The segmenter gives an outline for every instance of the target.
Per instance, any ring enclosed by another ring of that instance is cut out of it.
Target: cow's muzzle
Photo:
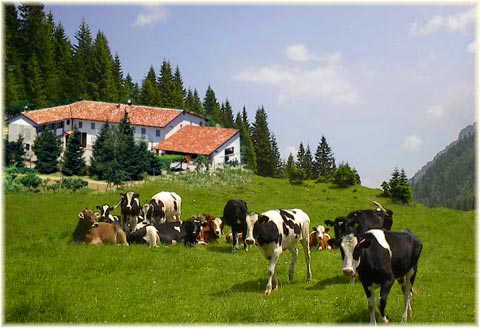
[[[245,241],[247,245],[253,245],[255,241],[252,239],[246,239]]]
[[[344,275],[347,276],[352,276],[354,275],[354,271],[351,269],[344,269],[342,270]]]

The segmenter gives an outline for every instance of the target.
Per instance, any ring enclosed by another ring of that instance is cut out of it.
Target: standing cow
[[[376,324],[375,311],[375,298],[372,291],[380,286],[380,299],[379,310],[384,322],[388,323],[385,311],[388,295],[396,279],[402,287],[405,305],[402,322],[406,322],[408,317],[412,314],[411,306],[412,290],[417,271],[418,262],[423,246],[420,240],[409,230],[398,232],[394,232],[376,229],[372,229],[363,234],[358,235],[350,234],[342,238],[339,245],[345,254],[342,272],[348,276],[353,276],[357,271],[367,299],[370,316],[370,322]]]
[[[276,265],[280,255],[283,251],[288,249],[292,254],[292,259],[289,269],[289,280],[292,281],[294,277],[294,270],[298,256],[298,249],[295,247],[298,240],[303,245],[307,269],[307,283],[312,279],[310,250],[308,246],[310,218],[305,212],[299,209],[284,210],[280,210],[272,210],[259,214],[249,214],[246,218],[247,225],[246,244],[250,244],[256,243],[265,257],[270,261],[268,272],[269,276],[265,291],[265,295],[270,295],[272,291],[278,288],[278,281],[276,273]]]
[[[246,237],[247,229],[246,219],[247,213],[247,205],[244,200],[236,199],[228,200],[224,208],[222,221],[227,225],[229,225],[232,229],[233,238],[232,239],[233,245],[232,252],[235,253],[238,247],[238,233],[242,233]],[[244,249],[247,250],[247,245],[244,240]]]
[[[140,214],[141,207],[139,198],[139,194],[132,191],[128,191],[125,193],[120,193],[121,197],[120,202],[114,207],[121,206],[121,211],[120,224],[122,228],[127,234],[136,230],[137,221]]]
[[[147,219],[154,224],[158,224],[166,222],[181,221],[181,205],[182,201],[181,197],[177,194],[173,192],[160,192],[152,196],[147,212]]]

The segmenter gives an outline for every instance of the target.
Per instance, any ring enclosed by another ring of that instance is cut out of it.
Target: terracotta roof
[[[44,124],[69,119],[78,119],[105,122],[118,123],[123,117],[125,109],[127,110],[129,120],[132,125],[156,127],[164,127],[183,112],[183,110],[152,107],[137,105],[130,106],[123,104],[109,103],[84,100],[67,105],[25,112],[21,113],[37,124]]]
[[[154,149],[160,150],[202,155],[209,155],[240,131],[236,129],[208,127],[188,125],[184,127],[171,136],[167,139],[159,143]]]

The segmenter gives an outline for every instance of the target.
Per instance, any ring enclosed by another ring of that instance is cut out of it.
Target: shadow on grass
[[[253,293],[263,293],[265,289],[266,283],[266,279],[259,278],[259,279],[244,282],[235,284],[229,289],[223,290],[225,291],[220,291],[210,294],[210,296],[219,297],[227,296],[233,293],[246,293],[244,292]]]
[[[227,245],[223,246],[219,245],[214,245],[210,244],[209,246],[208,244],[207,251],[208,251],[216,253],[232,253],[232,246]]]
[[[306,288],[308,290],[321,290],[326,288],[327,286],[341,284],[350,284],[349,280],[345,277],[340,275],[332,277],[329,277],[318,282],[316,284]]]
[[[370,319],[367,307],[366,305],[365,308],[366,309],[346,314],[338,319],[339,320],[336,320],[337,323],[350,324],[368,324],[370,323]],[[384,322],[378,322],[378,317],[376,322],[381,324]]]

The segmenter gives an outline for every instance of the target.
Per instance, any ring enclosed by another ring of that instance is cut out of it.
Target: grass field
[[[267,277],[267,262],[257,248],[232,254],[230,245],[222,238],[218,243],[190,248],[184,246],[151,248],[142,245],[120,246],[91,246],[71,244],[71,236],[77,222],[77,214],[84,208],[106,203],[113,204],[119,200],[118,192],[99,193],[86,191],[78,193],[37,194],[25,193],[5,195],[4,270],[4,322],[9,323],[142,323],[177,324],[290,323],[295,324],[368,323],[367,301],[360,283],[349,284],[341,272],[341,259],[338,251],[313,251],[312,256],[313,281],[307,285],[303,252],[300,248],[294,282],[288,282],[289,252],[282,254],[277,269],[281,287],[269,297],[263,295]],[[443,209],[429,209],[419,205],[401,206],[380,198],[380,203],[394,211],[393,230],[409,228],[425,243],[420,260],[413,301],[413,324],[476,323],[475,288],[476,269],[475,260],[475,213]],[[291,186],[284,180],[244,176],[225,183],[225,177],[220,176],[215,179],[209,178],[199,183],[190,178],[158,180],[134,186],[143,202],[159,191],[174,191],[182,196],[182,218],[199,213],[222,214],[224,204],[231,198],[245,198],[250,209],[259,212],[276,208],[301,208],[309,214],[313,225],[323,224],[324,219],[345,215],[352,210],[372,208],[369,199],[377,198],[379,191],[361,187],[335,189],[328,185],[309,182],[306,186]],[[403,297],[397,283],[390,293],[386,311],[392,323],[400,322],[403,309]]]

